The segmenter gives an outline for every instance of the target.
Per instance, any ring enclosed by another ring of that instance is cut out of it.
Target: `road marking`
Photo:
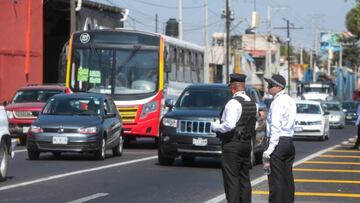
[[[319,179],[297,179],[293,180],[296,182],[309,183],[336,183],[353,184],[360,184],[360,181],[348,180],[335,180]]]
[[[75,200],[67,202],[68,203],[81,203],[95,199],[101,197],[106,196],[109,194],[107,193],[98,193],[85,197]]]
[[[293,171],[300,172],[332,172],[349,173],[360,173],[360,170],[347,170],[331,169],[324,169],[308,168],[294,168]]]
[[[329,197],[347,197],[356,198],[360,198],[360,194],[342,193],[331,193],[313,192],[295,192],[295,196],[312,196]],[[267,191],[252,191],[252,194],[257,195],[267,195],[270,193]]]
[[[358,162],[334,162],[318,161],[307,161],[303,163],[308,164],[332,164],[337,165],[335,164],[340,165],[360,165],[360,163]]]
[[[345,155],[333,155],[329,154],[331,155],[321,155],[318,157],[325,158],[357,158],[355,159],[360,158],[360,156]]]
[[[27,152],[27,149],[24,149],[20,150],[15,150],[14,153],[25,152]]]
[[[330,150],[330,152],[334,152],[347,153],[360,153],[360,150]]]
[[[69,176],[87,173],[90,172],[101,170],[115,167],[120,166],[131,164],[144,161],[152,160],[157,158],[157,156],[149,156],[151,157],[147,157],[139,159],[112,164],[99,167],[92,168],[81,170],[56,175],[43,178],[35,179],[37,180],[28,181],[16,184],[0,187],[0,191],[2,191],[19,187],[26,186],[34,184],[51,180],[63,178]]]
[[[338,147],[339,147],[339,145],[335,145],[331,147],[330,147],[312,154],[298,161],[293,164],[293,167],[297,166],[322,154],[332,150]],[[223,193],[207,201],[204,202],[207,203],[217,203],[222,201],[226,198],[224,193]],[[251,182],[252,187],[266,180],[267,180],[267,175],[264,175],[252,181]]]

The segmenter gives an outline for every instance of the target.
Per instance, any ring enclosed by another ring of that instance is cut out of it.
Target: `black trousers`
[[[357,135],[357,139],[354,147],[356,148],[359,147],[360,141],[360,123],[358,126]]]
[[[293,138],[281,137],[280,138],[279,142],[275,149],[271,155],[270,161],[271,171],[270,175],[268,176],[269,188],[269,203],[294,203],[294,193],[295,189],[292,168],[295,156],[295,150],[292,139]]]
[[[232,203],[251,203],[251,185],[249,173],[250,163],[249,159],[251,150],[251,146],[250,141],[231,141],[222,145],[222,160],[221,158],[224,186],[227,202]]]

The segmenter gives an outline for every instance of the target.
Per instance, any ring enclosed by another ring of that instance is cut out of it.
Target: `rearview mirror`
[[[165,106],[170,108],[170,109],[175,105],[175,101],[172,99],[166,99],[165,102]]]

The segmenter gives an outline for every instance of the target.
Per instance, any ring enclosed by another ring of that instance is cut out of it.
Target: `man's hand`
[[[220,121],[216,119],[213,119],[215,120],[211,123],[211,127],[212,131],[216,132],[220,125]]]

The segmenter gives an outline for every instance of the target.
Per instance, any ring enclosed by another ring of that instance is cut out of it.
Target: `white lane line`
[[[126,165],[144,161],[152,160],[157,158],[157,156],[149,156],[151,157],[147,157],[139,159],[112,164],[99,167],[92,168],[81,170],[75,171],[57,175],[41,178],[34,180],[11,185],[0,187],[0,191],[2,191],[19,187],[26,186],[34,184],[51,180],[63,178],[69,176],[87,173],[100,170],[106,169],[114,167]]]
[[[337,147],[339,147],[339,145],[335,145],[335,146],[330,147],[326,149],[319,151],[304,158],[298,161],[293,164],[293,167],[297,166],[303,163],[304,162],[314,158],[328,151],[332,150]],[[224,193],[220,195],[211,199],[207,201],[204,202],[207,203],[218,203],[225,200],[225,195]],[[267,176],[265,175],[262,176],[252,181],[251,182],[252,187],[266,180],[267,180]]]
[[[98,193],[85,197],[75,200],[67,202],[65,203],[81,203],[95,199],[101,197],[106,196],[109,194],[107,193]]]
[[[24,149],[20,150],[15,150],[14,153],[25,152],[27,152],[27,149]]]

